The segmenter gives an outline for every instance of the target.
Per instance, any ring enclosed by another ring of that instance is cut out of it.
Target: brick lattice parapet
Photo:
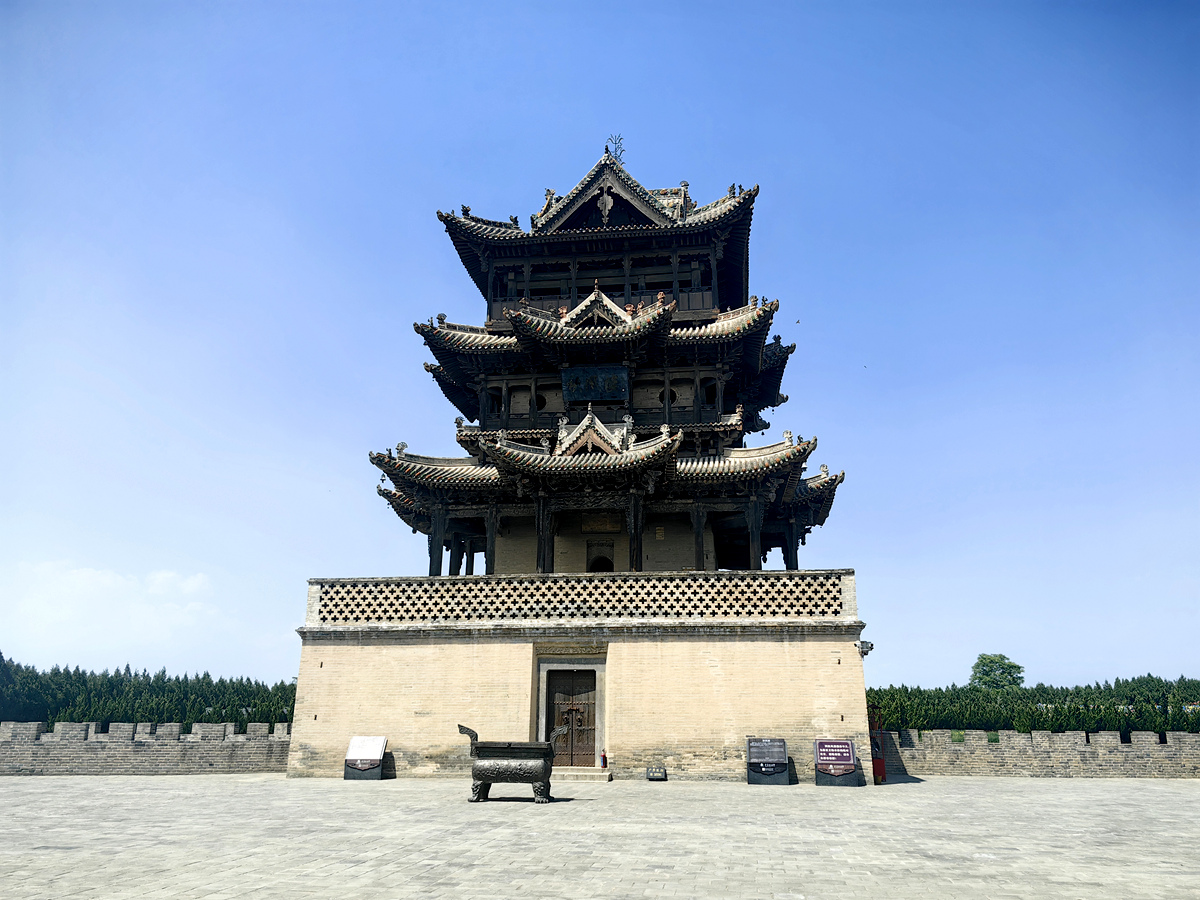
[[[553,621],[562,620],[602,622],[657,620],[678,621],[857,620],[853,570],[842,570],[614,573],[339,579],[310,579],[308,627]]]

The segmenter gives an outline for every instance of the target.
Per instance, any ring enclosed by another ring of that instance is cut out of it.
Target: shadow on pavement
[[[884,787],[895,784],[903,784],[922,783],[926,780],[912,775],[888,772],[887,779],[883,784],[879,785]]]

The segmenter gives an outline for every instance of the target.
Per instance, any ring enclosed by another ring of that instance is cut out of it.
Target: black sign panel
[[[747,782],[753,784],[789,784],[788,760],[785,739],[751,737],[747,739]]]
[[[629,396],[628,369],[622,366],[575,366],[563,370],[562,375],[563,396],[566,402],[625,402]]]
[[[837,740],[819,739],[814,742],[814,760],[817,770],[829,775],[840,776],[855,771],[857,760],[853,742],[849,740]]]
[[[828,785],[859,786],[863,783],[862,775],[859,771],[856,750],[853,741],[837,739],[819,739],[814,742],[813,748],[815,769],[814,783],[818,785]]]
[[[666,766],[648,766],[646,770],[646,778],[650,781],[668,781]]]

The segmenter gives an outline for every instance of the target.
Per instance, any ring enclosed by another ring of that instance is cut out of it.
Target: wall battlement
[[[954,731],[942,730],[884,732],[884,749],[889,775],[986,775],[1036,777],[1200,777],[1200,734],[1181,732],[1131,732],[1129,743],[1122,743],[1120,732],[997,732],[997,742],[989,742],[987,731],[963,730],[962,741],[953,741]]]
[[[245,733],[238,733],[235,723],[195,723],[189,733],[181,733],[180,723],[111,723],[106,731],[100,731],[97,723],[56,722],[51,732],[43,722],[0,722],[0,775],[92,775],[219,774],[285,771],[291,738],[289,724],[249,723]]]

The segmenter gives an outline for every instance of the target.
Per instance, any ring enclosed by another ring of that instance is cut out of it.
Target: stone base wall
[[[290,726],[250,723],[245,734],[237,734],[234,724],[194,724],[191,733],[181,734],[180,724],[112,723],[106,733],[99,733],[95,723],[56,723],[53,732],[46,732],[44,723],[0,722],[0,775],[170,775],[286,772],[290,740]]]
[[[475,729],[483,740],[526,741],[544,739],[545,698],[539,696],[538,665],[604,669],[597,682],[597,753],[605,749],[614,777],[643,778],[647,765],[665,765],[672,778],[745,780],[747,735],[784,738],[799,769],[810,770],[812,740],[819,737],[850,738],[865,753],[869,752],[862,660],[854,644],[856,633],[726,633],[697,625],[680,634],[647,627],[616,635],[611,627],[574,628],[557,635],[548,627],[539,635],[496,637],[353,632],[308,635],[302,648],[289,776],[341,777],[346,749],[353,734],[387,735],[398,778],[463,774],[470,768],[469,743],[456,729],[459,723]]]
[[[456,729],[460,723],[477,731],[483,740],[540,741],[548,734],[547,672],[554,668],[596,671],[595,766],[603,750],[615,777],[643,777],[647,765],[666,765],[669,777],[745,780],[746,736],[783,738],[801,770],[816,737],[851,738],[866,753],[868,735],[862,658],[857,643],[865,624],[859,618],[852,569],[799,571],[587,573],[406,578],[310,579],[298,681],[288,776],[342,777],[346,746],[354,735],[386,735],[398,777],[461,774],[470,766],[468,741]],[[663,520],[663,565],[670,563],[671,523]],[[688,560],[694,561],[694,538],[686,529]]]
[[[884,751],[889,775],[986,775],[1036,777],[1200,777],[1200,734],[1167,731],[1164,744],[1156,732],[1132,732],[1130,743],[1122,743],[1119,732],[1069,733],[999,731],[997,743],[989,743],[985,731],[966,730],[960,743],[953,741],[950,729],[925,731],[905,730],[884,733]]]

